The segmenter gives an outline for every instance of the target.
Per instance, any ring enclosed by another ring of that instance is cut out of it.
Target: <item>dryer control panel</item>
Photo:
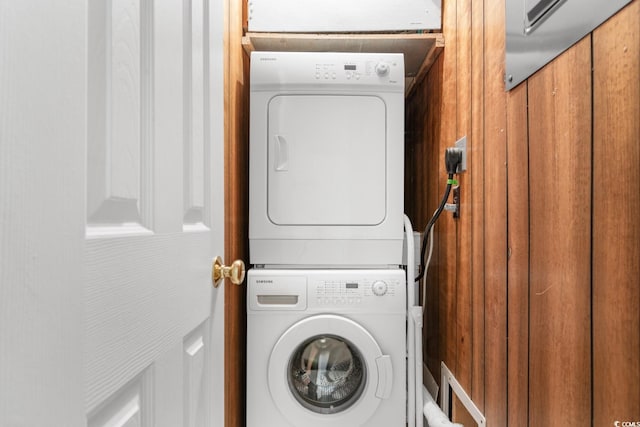
[[[341,61],[325,61],[316,63],[314,77],[316,81],[323,81],[341,83],[351,82],[356,84],[361,81],[365,83],[396,83],[398,79],[403,77],[398,74],[398,69],[399,62],[397,58],[371,58],[364,60],[349,60],[346,58]]]
[[[366,53],[318,53],[296,52],[264,52],[254,51],[251,55],[251,91],[285,87],[289,89],[295,89],[297,85],[309,87],[331,85],[337,88],[344,87],[351,89],[374,86],[379,90],[404,91],[404,54]]]
[[[248,274],[248,309],[255,311],[282,311],[301,310],[375,312],[391,313],[404,312],[406,308],[406,282],[404,270],[275,270],[251,269]]]

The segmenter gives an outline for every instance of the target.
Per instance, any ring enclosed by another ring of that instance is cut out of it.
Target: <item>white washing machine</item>
[[[406,424],[406,284],[404,270],[275,270],[253,269],[248,272],[247,375],[247,427],[398,427]]]
[[[249,219],[250,263],[269,267],[298,266],[364,267],[400,265],[402,261],[404,176],[404,63],[402,54],[271,52],[253,52],[251,56],[250,93],[250,170]]]

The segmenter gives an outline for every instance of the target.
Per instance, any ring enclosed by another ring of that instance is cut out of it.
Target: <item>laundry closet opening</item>
[[[237,27],[229,42],[235,50],[239,41],[244,49],[231,54],[230,69],[233,114],[230,145],[235,155],[229,169],[243,187],[239,194],[249,188],[249,198],[237,197],[227,209],[228,214],[240,213],[244,221],[227,226],[248,238],[233,252],[261,268],[305,268],[310,265],[332,268],[390,268],[402,265],[403,213],[415,203],[421,203],[426,194],[407,196],[411,177],[407,166],[409,129],[406,113],[411,102],[422,103],[417,91],[444,50],[444,39],[440,30],[424,31],[337,33],[252,32],[251,14],[244,28]],[[373,416],[380,425],[396,425],[404,416],[411,427],[422,420],[422,391],[417,384],[423,370],[412,355],[403,364],[397,356],[382,353],[386,366],[393,360],[393,369],[383,368],[380,375],[396,388],[394,399],[378,404],[385,392],[375,392],[376,398],[362,397],[344,412],[345,417],[362,412],[367,415],[348,421],[355,426]],[[277,406],[283,400],[291,402],[286,387],[268,381],[269,389],[255,378],[256,330],[273,315],[258,323],[251,314],[246,325],[242,308],[229,313],[241,328],[249,327],[248,342],[237,341],[236,348],[249,347],[247,359],[249,370],[245,379],[240,363],[231,367],[249,386],[232,390],[239,400],[247,395],[246,419],[255,424],[255,408]],[[296,398],[299,404],[292,404],[279,411],[293,425],[317,420],[319,426],[333,419],[348,422],[340,418],[311,418],[308,402]],[[364,294],[344,298],[339,276],[334,277],[340,293],[328,294],[313,301],[319,304],[370,304]],[[391,333],[404,340],[392,346],[396,352],[415,339],[405,300],[404,326]],[[244,305],[244,294],[238,289],[230,305]],[[309,295],[321,292],[317,284],[307,283]],[[381,366],[365,364],[365,374],[379,371]],[[423,342],[404,351],[423,353]],[[376,274],[367,274],[368,287],[374,283]],[[257,286],[255,272],[249,278],[249,286]],[[369,331],[379,340],[380,329]],[[245,169],[247,165],[251,177],[248,183]],[[275,274],[271,280],[281,282],[281,277]],[[405,133],[396,128],[398,121]]]

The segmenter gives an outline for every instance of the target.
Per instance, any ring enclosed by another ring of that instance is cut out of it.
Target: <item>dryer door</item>
[[[318,315],[303,320],[290,327],[275,344],[269,362],[268,380],[272,399],[281,412],[294,426],[321,427],[340,425],[360,426],[374,414],[381,400],[390,396],[393,374],[390,355],[383,355],[379,346],[369,332],[352,320],[337,315]]]
[[[383,222],[386,216],[387,182],[386,178],[387,148],[386,104],[378,96],[352,95],[279,95],[271,99],[268,108],[268,188],[267,203],[268,217],[273,224],[284,226],[319,225],[377,225]]]

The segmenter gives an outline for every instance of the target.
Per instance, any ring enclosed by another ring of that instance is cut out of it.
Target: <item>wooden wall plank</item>
[[[229,263],[236,259],[242,259],[248,267],[248,198],[248,100],[249,90],[245,85],[248,63],[245,59],[241,44],[242,32],[242,16],[243,0],[225,0],[227,18],[226,45],[225,102],[225,261]],[[225,427],[241,427],[245,425],[246,317],[245,313],[246,287],[227,284],[225,291],[225,423]]]
[[[530,318],[529,421],[531,426],[554,425],[584,425],[589,422],[591,411],[590,269],[591,193],[591,65],[590,35],[582,40],[529,79],[530,237]]]
[[[432,115],[424,102],[410,102],[427,96],[426,93],[431,93],[432,87],[437,90],[438,86],[432,83],[435,72],[431,74],[431,80],[426,79],[415,89],[414,96],[406,102],[405,139],[405,211],[411,220],[415,231],[422,231],[427,223],[426,204],[431,188],[428,184],[430,168],[425,167],[429,145],[428,141],[432,136],[428,123]]]
[[[484,267],[485,307],[485,413],[488,426],[493,427],[505,426],[507,421],[507,387],[505,371],[507,360],[507,230],[506,143],[506,95],[504,89],[504,57],[505,35],[504,28],[505,4],[504,0],[484,0],[485,49],[484,54],[484,109],[485,113],[484,132],[484,243],[485,263]]]
[[[528,368],[529,289],[529,176],[527,94],[527,81],[508,92],[507,107],[508,201],[508,343],[508,369],[507,373],[508,393],[508,426],[526,426],[528,422]]]
[[[415,230],[417,226],[415,219],[417,210],[421,207],[421,203],[415,203],[415,199],[420,192],[417,188],[420,182],[420,174],[427,168],[418,169],[418,162],[417,155],[420,146],[421,139],[416,128],[417,117],[420,104],[408,102],[405,105],[405,134],[404,165],[405,169],[404,180],[404,212],[410,219]],[[418,86],[417,91],[420,91],[421,86]]]
[[[442,131],[441,111],[443,100],[444,57],[441,56],[434,65],[427,79],[425,88],[429,98],[429,103],[422,103],[425,107],[422,132],[424,140],[424,150],[421,157],[425,163],[418,167],[426,172],[424,179],[424,193],[427,197],[422,201],[423,208],[419,221],[422,231],[436,208],[441,196],[438,186],[438,175],[442,172],[436,167],[430,167],[438,164],[439,138]],[[428,368],[436,378],[440,379],[441,348],[440,331],[439,269],[433,267],[439,263],[438,251],[434,249],[434,254],[426,288],[426,306],[424,324],[424,335],[425,339],[424,354]],[[434,248],[437,243],[438,236],[434,236]]]
[[[471,253],[469,258],[471,266],[472,344],[472,375],[471,396],[477,406],[484,412],[485,402],[484,396],[485,390],[485,347],[484,318],[485,314],[484,281],[484,134],[484,2],[472,2],[472,18],[471,35],[472,39],[471,66],[471,131],[468,143],[468,170],[466,178],[465,193],[470,192],[468,202],[463,204],[463,208],[471,219],[471,234],[465,238],[470,239]]]
[[[594,119],[593,304],[593,382],[594,426],[611,426],[616,421],[640,421],[640,102],[640,1],[636,0],[593,33]]]
[[[437,286],[439,297],[439,330],[440,334],[439,338],[441,358],[448,367],[456,367],[457,338],[456,333],[456,303],[457,299],[456,278],[457,252],[456,225],[450,213],[444,212],[435,226],[436,244],[434,251],[438,256],[433,267],[437,272],[437,285],[430,281],[428,286]],[[442,106],[440,112],[440,118],[442,122],[439,135],[434,145],[435,153],[431,163],[432,167],[436,167],[437,174],[435,204],[429,209],[432,214],[441,200],[446,185],[447,177],[444,162],[444,150],[455,142],[457,131],[457,54],[459,47],[459,40],[457,22],[457,0],[443,3],[443,32],[447,49],[440,55],[444,57],[442,82],[443,86]]]
[[[456,231],[456,361],[454,373],[458,381],[467,392],[471,394],[473,357],[472,350],[472,317],[473,313],[472,308],[471,265],[469,261],[471,257],[471,249],[472,217],[469,211],[461,210],[461,216],[455,221]],[[472,65],[471,61],[472,55],[472,0],[458,0],[457,21],[458,44],[457,55],[456,77],[457,95],[457,119],[456,140],[466,135],[469,145],[471,141],[471,130],[472,117],[471,113]],[[469,172],[458,174],[458,179],[460,186],[460,201],[462,206],[469,206],[471,183]],[[453,141],[448,141],[449,146],[453,145]],[[446,216],[451,217],[451,213]]]

